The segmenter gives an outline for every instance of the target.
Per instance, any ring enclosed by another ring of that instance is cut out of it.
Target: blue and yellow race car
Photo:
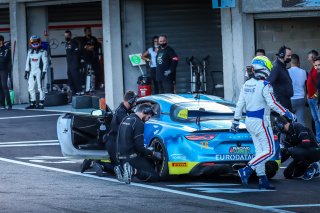
[[[144,135],[146,147],[152,147],[157,151],[163,153],[163,160],[154,162],[155,168],[161,177],[165,178],[172,175],[177,175],[186,174],[198,176],[199,175],[216,173],[221,174],[231,174],[236,172],[240,168],[244,167],[248,161],[254,157],[254,147],[250,134],[246,131],[244,123],[241,121],[239,133],[235,134],[229,132],[233,118],[235,106],[234,104],[221,98],[214,96],[202,94],[161,94],[144,97],[139,99],[137,104],[148,103],[152,104],[156,114],[146,123]],[[59,118],[57,128],[60,145],[64,156],[72,157],[97,159],[108,158],[108,154],[103,145],[97,146],[98,130],[102,122],[108,123],[110,118],[106,120],[107,116],[100,117],[68,114]],[[269,178],[273,177],[279,168],[280,162],[280,147],[277,139],[276,141],[276,155],[266,165],[266,173]]]

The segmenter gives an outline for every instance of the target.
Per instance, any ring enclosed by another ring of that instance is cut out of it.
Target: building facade
[[[195,56],[200,60],[209,54],[209,63],[206,74],[207,93],[222,96],[229,100],[236,101],[242,84],[244,80],[244,67],[250,63],[256,48],[264,48],[269,59],[275,59],[275,54],[280,46],[286,45],[292,48],[293,52],[299,54],[304,69],[310,68],[305,59],[307,52],[311,49],[320,49],[317,33],[319,27],[317,23],[320,7],[312,1],[304,0],[235,0],[235,8],[212,9],[212,0],[164,0],[160,1],[140,0],[103,0],[99,1],[77,0],[52,0],[48,1],[34,0],[0,0],[0,34],[4,35],[6,40],[11,42],[11,46],[14,57],[13,68],[13,84],[16,96],[16,103],[28,103],[27,83],[23,78],[29,37],[35,33],[50,43],[53,74],[53,80],[67,79],[63,32],[70,29],[75,36],[83,36],[83,27],[92,26],[93,35],[99,39],[103,46],[103,57],[106,101],[112,109],[121,102],[124,91],[129,89],[137,90],[137,78],[141,74],[138,68],[132,66],[129,60],[129,55],[144,52],[151,44],[151,40],[154,35],[167,34],[170,46],[175,49],[180,58],[177,70],[177,92],[190,92],[190,68],[186,62],[186,57]],[[48,32],[48,38],[45,37],[44,31]],[[146,72],[146,67],[141,68]]]

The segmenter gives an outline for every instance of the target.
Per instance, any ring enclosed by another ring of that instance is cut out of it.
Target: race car
[[[144,141],[146,147],[152,147],[154,150],[162,153],[163,159],[155,162],[154,166],[159,175],[164,178],[174,175],[178,175],[187,174],[196,176],[215,173],[222,174],[231,174],[236,172],[240,168],[244,167],[248,161],[254,157],[254,148],[251,136],[246,130],[243,120],[241,122],[239,132],[236,134],[229,132],[235,108],[234,104],[219,97],[202,94],[160,94],[145,97],[138,99],[138,104],[145,103],[151,103],[157,113],[145,124]],[[113,114],[109,111],[98,115],[83,115],[67,114],[59,118],[57,124],[57,129],[58,137],[63,155],[68,157],[98,159],[108,159],[108,153],[101,139],[101,135],[108,131],[108,128]],[[280,162],[280,148],[278,140],[276,140],[276,154],[266,165],[266,173],[269,178],[273,177],[279,168]]]

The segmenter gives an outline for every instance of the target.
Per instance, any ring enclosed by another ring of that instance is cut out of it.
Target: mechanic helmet
[[[40,37],[36,36],[38,35],[33,35],[32,37],[31,35],[29,42],[30,46],[32,49],[36,49],[40,48],[41,44],[41,40]]]
[[[252,61],[251,63],[253,68],[255,78],[261,79],[266,79],[270,74],[271,70],[273,66],[270,60],[265,56],[256,56]]]

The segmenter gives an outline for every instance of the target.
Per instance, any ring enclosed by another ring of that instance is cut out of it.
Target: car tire
[[[278,165],[276,161],[268,161],[265,165],[265,169],[266,175],[269,179],[273,178],[276,174],[278,170]]]
[[[47,107],[50,106],[56,106],[67,105],[68,103],[68,98],[67,93],[62,93],[50,92],[46,94],[45,99],[44,105]]]
[[[155,170],[158,174],[159,175],[161,180],[165,180],[169,178],[168,158],[168,156],[166,148],[164,144],[160,139],[156,138],[154,139],[153,139],[150,145],[150,147],[153,147],[154,151],[159,152],[162,154],[163,158],[162,160],[155,160],[154,162],[154,166]]]

